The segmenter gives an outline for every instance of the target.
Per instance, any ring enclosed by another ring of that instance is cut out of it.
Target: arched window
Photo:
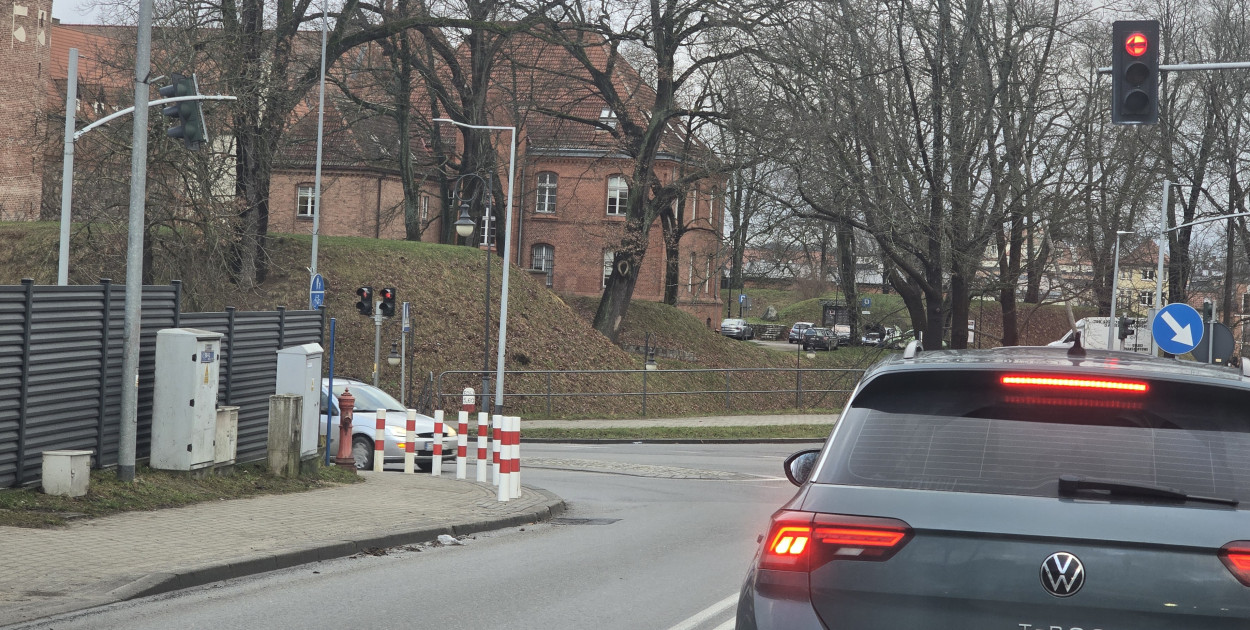
[[[554,213],[556,210],[557,174],[550,172],[544,172],[537,175],[536,198],[536,213]]]
[[[611,216],[625,216],[629,190],[625,178],[619,175],[613,175],[608,178],[607,193],[607,214]]]
[[[546,272],[546,286],[551,287],[552,285],[554,256],[554,250],[553,246],[546,244],[535,244],[532,249],[532,269],[538,270],[542,270]]]

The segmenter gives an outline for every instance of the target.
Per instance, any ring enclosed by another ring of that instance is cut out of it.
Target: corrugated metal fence
[[[104,280],[99,285],[37,286],[28,281],[19,286],[0,286],[0,487],[37,483],[41,472],[41,453],[48,449],[93,449],[96,467],[117,464],[124,323],[124,287]],[[143,287],[137,417],[137,458],[149,456],[156,332],[171,327],[197,328],[223,333],[219,405],[239,405],[238,461],[263,459],[267,435],[268,399],[276,387],[276,349],[306,343],[322,343],[323,311],[236,312],[232,307],[221,313],[180,313],[180,284]]]

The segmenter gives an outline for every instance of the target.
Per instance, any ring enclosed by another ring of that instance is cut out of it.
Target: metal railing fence
[[[790,408],[838,408],[843,405],[863,374],[863,369],[833,368],[706,368],[702,369],[630,370],[507,370],[509,388],[504,393],[505,406],[514,414],[547,416],[595,413],[621,414],[628,411],[621,406],[603,402],[626,398],[637,398],[636,408],[643,418],[654,414],[656,402],[665,406],[662,415],[681,415],[715,408],[724,411],[763,411]],[[462,389],[481,383],[482,371],[454,370],[439,373],[436,386],[436,399],[441,408],[455,408],[460,402]]]

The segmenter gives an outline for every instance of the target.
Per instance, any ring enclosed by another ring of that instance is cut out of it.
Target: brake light
[[[1006,375],[1001,378],[1001,383],[1005,385],[1086,389],[1143,393],[1149,390],[1146,382],[1098,379],[1090,379],[1042,376]]]
[[[1144,406],[1142,402],[1088,398],[1065,397],[1029,396],[1004,396],[1004,403],[1028,406],[1056,406],[1077,407],[1124,410],[1142,410]]]
[[[1234,541],[1224,546],[1220,551],[1220,557],[1224,564],[1243,585],[1250,586],[1250,541]]]
[[[878,561],[888,559],[904,546],[911,535],[911,529],[905,522],[894,519],[789,511],[775,513],[760,561],[760,568],[787,571],[809,571],[833,560],[861,560]]]

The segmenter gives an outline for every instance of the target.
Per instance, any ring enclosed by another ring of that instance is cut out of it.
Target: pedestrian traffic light
[[[1158,91],[1159,81],[1159,22],[1155,20],[1117,21],[1113,23],[1112,88],[1112,122],[1116,124],[1157,124],[1159,115]]]
[[[200,101],[179,101],[163,108],[162,113],[166,116],[176,120],[177,124],[166,131],[168,136],[182,139],[186,148],[190,150],[198,150],[199,146],[207,140],[207,136]],[[196,78],[175,73],[171,75],[171,84],[158,89],[160,96],[164,98],[195,96],[199,94]]]
[[[374,308],[373,297],[373,287],[365,286],[357,289],[356,293],[361,298],[355,305],[361,314],[367,316],[372,316]]]
[[[395,312],[395,303],[396,289],[390,287],[381,289],[381,301],[379,307],[381,315],[388,318],[393,316]]]
[[[1129,318],[1121,317],[1118,322],[1118,339],[1122,341],[1126,339],[1130,334],[1130,322]]]

